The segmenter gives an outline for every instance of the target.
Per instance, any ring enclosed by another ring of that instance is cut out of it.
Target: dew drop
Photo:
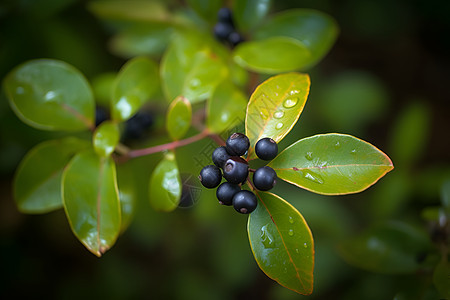
[[[305,156],[306,159],[310,161],[313,159],[312,153],[313,154],[312,152],[307,152]]]
[[[280,119],[284,117],[284,112],[282,111],[278,111],[274,113],[274,118],[279,119]]]
[[[199,86],[200,86],[201,82],[198,78],[193,78],[190,82],[190,87],[195,89],[196,88]]]
[[[280,129],[284,126],[284,124],[280,122],[278,123],[277,123],[275,128],[279,130]]]
[[[294,234],[294,233],[293,229],[290,229],[288,233],[290,235],[288,236],[293,236]]]
[[[323,184],[324,182],[322,177],[321,176],[310,171],[305,171],[304,173],[304,177],[309,180],[311,181],[319,184]]]
[[[295,249],[296,253],[299,253],[299,249],[297,248]]]
[[[349,152],[352,154],[356,154],[356,150],[354,149]]]
[[[303,247],[306,248],[308,247],[306,242],[305,244],[304,242]]]
[[[260,115],[263,120],[267,120],[268,119],[268,115],[262,111],[260,111]]]
[[[289,223],[293,224],[294,223],[294,219],[290,216],[289,217]]]
[[[56,101],[57,93],[58,92],[53,91],[49,91],[45,94],[44,98],[46,102],[51,102]]]
[[[298,98],[289,98],[284,101],[283,106],[286,108],[291,108],[295,106],[298,102]]]
[[[268,223],[261,228],[261,241],[265,248],[274,248],[274,239],[273,237],[268,230]]]
[[[292,90],[288,93],[292,96],[293,95],[295,95],[300,93],[300,90]]]
[[[16,89],[16,94],[22,94],[26,91],[25,90],[22,86],[18,86]]]
[[[336,149],[339,149],[341,145],[340,145],[339,141],[337,141],[334,146]]]

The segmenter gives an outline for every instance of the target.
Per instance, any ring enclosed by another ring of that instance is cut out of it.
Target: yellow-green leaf
[[[186,133],[189,128],[191,123],[192,111],[191,104],[185,97],[179,96],[173,100],[170,106],[169,106],[166,118],[166,128],[170,136],[173,140],[177,140],[183,137]]]
[[[307,74],[295,73],[288,73],[271,77],[256,88],[251,97],[247,107],[245,130],[250,140],[250,147],[248,151],[248,156],[250,159],[255,158],[254,147],[257,141],[262,138],[268,137],[274,139],[277,143],[285,137],[296,123],[304,107],[309,93],[310,83],[310,79]]]
[[[113,246],[119,234],[121,226],[121,216],[116,175],[116,169],[113,160],[109,157],[99,157],[92,149],[78,154],[72,159],[64,171],[62,181],[62,192],[65,211],[71,228],[75,235],[86,248],[94,254],[100,256]]]
[[[120,136],[118,126],[114,123],[110,121],[105,121],[97,127],[93,135],[93,143],[94,149],[98,155],[103,156],[107,156],[111,155],[119,141]]]
[[[171,152],[166,154],[162,161],[157,165],[150,179],[149,194],[150,204],[155,210],[169,212],[175,209],[178,205],[180,200],[182,188],[181,178],[179,172],[174,153]]]
[[[259,200],[258,206],[256,210],[250,214],[248,222],[248,233],[253,254],[260,268],[272,279],[276,281],[283,286],[301,294],[311,294],[313,287],[314,249],[314,241],[310,230],[302,215],[291,205],[283,199],[278,196],[271,193],[263,192],[257,192],[256,194]]]
[[[277,171],[277,177],[290,183],[319,194],[334,195],[356,193],[365,190],[394,168],[392,162],[387,155],[372,145],[353,136],[342,134],[320,134],[300,140],[290,146],[283,151],[267,165]]]

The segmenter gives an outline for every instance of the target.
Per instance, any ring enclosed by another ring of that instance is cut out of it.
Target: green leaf
[[[150,59],[145,57],[136,57],[125,64],[120,71],[113,86],[113,94],[111,104],[111,116],[114,121],[124,121],[128,119],[136,113],[146,101],[150,99],[158,89],[159,83],[158,67],[156,63]]]
[[[211,24],[214,24],[217,20],[217,13],[220,8],[223,4],[223,0],[187,0],[187,4],[201,17],[206,20]]]
[[[174,153],[170,153],[166,154],[162,161],[159,162],[152,174],[149,187],[149,197],[151,206],[156,210],[159,211],[169,212],[174,210],[178,205],[180,200],[182,188],[181,178],[179,172]]]
[[[111,99],[113,86],[118,73],[112,72],[108,72],[106,73],[102,73],[97,76],[91,81],[94,94],[96,102],[96,104],[106,108],[110,106]]]
[[[300,187],[319,194],[332,195],[355,193],[365,190],[372,185],[388,172],[393,169],[393,165],[389,157],[371,144],[349,135],[339,134],[322,134],[299,140],[284,150],[267,165],[276,170],[278,178]]]
[[[218,85],[212,95],[208,100],[207,105],[207,118],[206,123],[209,130],[214,133],[221,133],[225,130],[233,127],[237,123],[243,123],[245,116],[245,111],[247,104],[246,96],[237,88],[232,83],[225,81]]]
[[[430,244],[426,233],[405,223],[395,222],[386,222],[372,227],[358,235],[345,241],[340,245],[339,250],[340,254],[347,262],[360,268],[374,272],[393,274],[411,273],[416,271],[421,266],[417,260],[418,255],[428,250]]]
[[[57,60],[41,59],[29,61],[18,66],[7,75],[4,81],[4,88],[10,104],[13,110],[22,121],[33,127],[44,130],[61,130],[74,131],[92,128],[94,123],[94,118],[95,104],[92,91],[86,79],[79,71],[69,64]]]
[[[277,142],[281,141],[284,137],[290,131],[297,121],[302,111],[307,99],[309,93],[310,81],[308,74],[292,73],[288,73],[271,77],[267,80],[258,86],[251,96],[247,107],[245,128],[246,134],[250,140],[250,147],[247,154],[249,158],[256,158],[254,151],[254,146],[259,139],[267,137],[274,139]]]
[[[217,45],[215,41],[211,41],[209,37],[196,33],[188,32],[183,34],[179,34],[172,42],[162,59],[161,66],[161,75],[165,97],[170,101],[181,95],[185,97],[192,103],[203,101],[209,98],[215,88],[228,74],[228,69],[223,59],[222,47]]]
[[[257,192],[256,194],[259,199],[258,208],[250,214],[248,222],[248,233],[252,250],[259,267],[272,279],[276,281],[283,286],[301,294],[311,294],[313,288],[314,244],[311,232],[306,222],[301,214],[291,205],[283,199],[276,195],[264,192]]]
[[[338,35],[339,30],[336,21],[328,15],[318,11],[310,9],[294,9],[279,13],[266,23],[258,28],[255,32],[254,39],[259,40],[277,36],[284,36],[294,38],[303,44],[311,53],[309,64],[303,68],[309,67],[317,63],[332,47]]]
[[[58,209],[62,207],[61,188],[61,181],[63,169],[73,156],[79,151],[89,147],[89,142],[70,137],[66,139],[46,141],[39,144],[31,149],[25,156],[18,167],[14,180],[13,191],[14,189],[14,197],[19,210],[25,213],[46,213]]]
[[[99,157],[93,150],[81,152],[72,159],[64,171],[62,181],[62,192],[65,211],[72,230],[81,243],[90,251],[99,257],[109,249],[115,242],[121,229],[121,217],[120,206],[116,176],[116,169],[113,160],[109,157]]]
[[[308,48],[304,46],[304,44],[297,40],[289,37],[283,37],[273,37],[262,40],[252,41],[239,44],[235,49],[233,56],[234,61],[244,68],[260,73],[274,74],[282,72],[292,71],[300,69],[309,64],[311,60],[311,54]]]
[[[192,110],[190,102],[186,98],[179,96],[173,100],[171,104],[168,109],[166,120],[166,128],[170,136],[173,140],[177,140],[181,138],[185,135],[191,124]]]
[[[137,193],[135,184],[136,180],[136,175],[133,169],[131,164],[122,163],[117,165],[117,179],[121,211],[121,232],[123,232],[127,229],[131,222],[134,216],[136,210],[137,200]]]
[[[271,0],[241,0],[237,1],[233,1],[233,16],[235,21],[238,28],[244,31],[248,31],[260,23],[266,16],[270,9],[271,4]]]
[[[442,259],[438,264],[435,269],[433,273],[433,282],[436,288],[444,299],[450,299],[450,266],[447,260],[446,259]]]
[[[113,152],[115,148],[119,141],[120,135],[119,130],[117,125],[111,121],[105,121],[97,127],[93,135],[93,144],[95,152],[100,156],[110,156]]]

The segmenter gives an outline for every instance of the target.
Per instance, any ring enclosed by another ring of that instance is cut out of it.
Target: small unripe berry
[[[257,199],[254,193],[250,191],[246,190],[242,190],[235,194],[233,198],[233,205],[234,209],[240,213],[244,214],[248,214],[252,212],[256,209],[258,202],[257,204]]]
[[[248,149],[250,144],[249,140],[247,136],[241,133],[234,133],[227,139],[226,144],[226,148],[229,154],[237,156],[241,156],[245,154],[246,153]]]
[[[263,138],[258,141],[255,146],[255,152],[258,157],[259,158],[263,160],[271,160],[277,156],[278,152],[278,146],[276,142],[272,139],[270,138]]]
[[[220,146],[213,151],[212,156],[212,160],[217,167],[223,168],[223,167],[225,163],[230,157],[230,156],[227,151],[225,146]]]
[[[248,167],[248,163],[243,159],[241,157],[233,156],[231,158],[227,160],[223,168],[223,175],[226,180],[231,183],[237,184],[242,183],[244,183],[248,176],[249,171]]]
[[[275,171],[270,167],[266,166],[262,166],[264,167],[259,168],[254,172],[253,177],[253,182],[255,187],[259,190],[263,191],[267,191],[273,188],[276,183],[277,176]]]
[[[199,178],[199,179],[204,187],[209,188],[214,188],[218,186],[220,184],[222,177],[220,169],[216,166],[214,165],[208,165],[203,168],[200,173]]]
[[[235,194],[241,190],[240,186],[236,184],[233,184],[228,182],[224,182],[218,187],[216,191],[216,195],[218,199],[220,204],[229,206],[232,205],[232,200]]]

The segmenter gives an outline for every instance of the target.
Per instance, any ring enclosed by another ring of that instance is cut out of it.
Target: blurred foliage
[[[444,1],[369,1],[345,0],[338,3],[328,0],[306,1],[274,1],[269,12],[274,13],[290,8],[310,8],[322,10],[336,18],[341,30],[336,46],[311,72],[312,82],[310,98],[300,121],[280,144],[280,149],[303,137],[319,132],[339,131],[353,134],[387,150],[396,166],[390,177],[364,193],[333,198],[315,194],[281,183],[273,190],[300,210],[314,233],[316,249],[315,292],[308,299],[431,299],[450,298],[448,280],[450,147],[448,137],[448,91],[444,88],[448,78],[450,39],[447,34],[450,29],[450,22],[446,14],[450,5]],[[130,199],[136,199],[135,217],[113,250],[98,261],[73,236],[62,211],[34,216],[19,214],[12,198],[11,182],[14,171],[27,150],[41,141],[61,137],[61,133],[38,131],[21,123],[8,106],[3,93],[0,97],[0,167],[2,194],[0,202],[0,259],[1,271],[0,296],[4,298],[17,297],[70,299],[83,297],[120,299],[150,297],[172,299],[297,299],[303,297],[274,283],[258,269],[252,256],[245,231],[246,219],[217,205],[212,191],[203,189],[199,198],[186,208],[179,208],[170,214],[155,212],[148,204],[147,180],[162,155],[158,154],[132,160],[132,175],[119,177],[118,184],[134,186],[136,193]],[[97,78],[100,84],[94,84],[95,94],[102,94],[102,85],[113,85],[103,74],[119,71],[124,59],[144,54],[158,58],[170,42],[171,30],[161,19],[166,14],[153,6],[152,10],[160,19],[142,19],[140,24],[130,24],[129,20],[115,20],[113,11],[100,22],[92,13],[97,8],[88,1],[20,0],[0,2],[0,78],[4,77],[14,66],[28,59],[42,57],[64,60],[78,68],[90,79]],[[394,254],[407,259],[401,272],[390,272],[379,263],[375,268],[366,264],[374,262],[373,256],[391,258]],[[165,111],[148,104],[157,119],[149,137],[141,146],[155,145],[168,141],[158,135],[165,125],[159,116]],[[211,146],[211,141],[205,140],[176,150],[201,160],[203,151]],[[177,160],[179,168],[196,174],[201,168],[192,160]],[[201,10],[193,19],[200,24],[207,24],[200,15],[210,16],[200,0],[194,1]],[[407,247],[397,241],[406,239],[421,246]],[[359,252],[352,255],[343,253],[348,245]],[[175,22],[184,25],[186,20],[175,14]],[[167,1],[170,7],[181,5],[176,1]],[[380,226],[391,233],[380,234]],[[413,232],[420,232],[420,239],[415,239]],[[196,12],[186,8],[187,13],[195,16]]]

